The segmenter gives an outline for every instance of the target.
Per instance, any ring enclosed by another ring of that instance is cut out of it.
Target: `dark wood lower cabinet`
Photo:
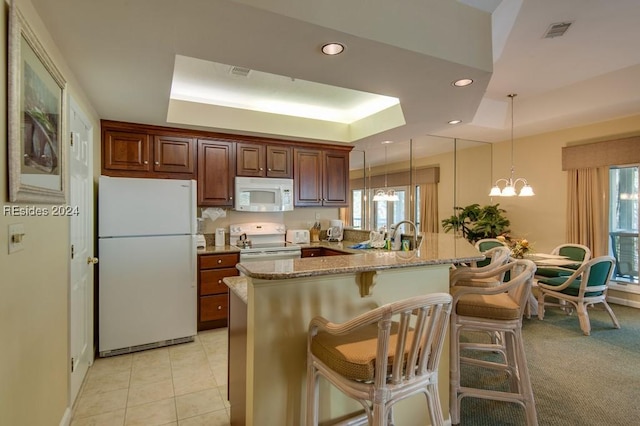
[[[233,292],[229,292],[228,298],[229,302],[228,349],[228,399],[231,405],[230,412],[231,426],[244,426],[246,422],[246,364],[247,342],[247,304]]]
[[[228,326],[227,325],[228,309],[228,289],[222,280],[226,277],[240,275],[235,266],[239,261],[239,253],[222,253],[220,254],[203,254],[198,256],[198,323],[198,331]]]

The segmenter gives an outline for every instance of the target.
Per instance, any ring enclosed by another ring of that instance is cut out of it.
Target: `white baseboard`
[[[616,297],[608,296],[607,297],[607,301],[611,303],[627,306],[631,307],[638,308],[640,309],[640,301],[628,300],[630,299]]]
[[[59,424],[59,426],[69,426],[71,423],[71,418],[72,414],[71,409],[70,407],[67,407],[61,420]]]

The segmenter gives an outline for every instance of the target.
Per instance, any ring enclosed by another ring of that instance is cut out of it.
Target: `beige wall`
[[[58,425],[63,418],[68,404],[69,386],[68,379],[69,353],[68,288],[69,220],[61,217],[13,217],[4,214],[4,206],[9,206],[7,188],[7,125],[6,102],[0,105],[0,133],[2,140],[0,147],[0,193],[3,209],[0,219],[0,339],[3,343],[0,353],[0,425]],[[69,91],[95,122],[93,127],[100,128],[92,109],[87,107],[70,72],[28,0],[19,0],[17,3],[39,39],[68,82]],[[23,223],[25,228],[24,250],[10,255],[7,251],[8,243],[7,226],[14,223]],[[6,100],[6,38],[8,18],[8,11],[6,7],[2,9],[0,37],[3,48],[0,90]]]
[[[511,228],[513,235],[528,238],[533,244],[536,251],[548,252],[556,246],[566,241],[566,204],[567,172],[562,171],[561,163],[562,147],[582,143],[617,139],[632,136],[640,135],[640,115],[554,132],[542,134],[515,140],[514,160],[516,177],[525,177],[535,190],[536,196],[529,198],[518,197],[501,199],[494,198],[494,202],[498,201],[507,211],[507,215],[511,221]],[[508,167],[510,155],[510,143],[505,142],[494,145],[494,177],[501,177],[509,172]],[[616,302],[640,306],[640,294],[611,290],[610,295]]]

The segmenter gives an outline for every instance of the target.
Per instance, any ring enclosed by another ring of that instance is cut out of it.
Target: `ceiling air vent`
[[[552,38],[556,37],[563,36],[568,29],[572,24],[572,22],[563,22],[559,23],[555,23],[550,25],[542,38]]]
[[[247,77],[248,75],[251,71],[251,69],[244,67],[236,66],[232,66],[230,69],[230,74],[235,75],[243,77]]]

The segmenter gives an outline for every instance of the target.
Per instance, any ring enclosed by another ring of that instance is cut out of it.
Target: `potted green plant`
[[[469,242],[474,243],[479,240],[485,238],[495,238],[499,235],[509,232],[510,221],[504,216],[505,210],[499,208],[499,204],[493,205],[489,205],[482,207],[478,204],[472,204],[465,207],[454,207],[456,213],[447,219],[442,220],[443,229],[446,233],[452,231],[461,233]]]

